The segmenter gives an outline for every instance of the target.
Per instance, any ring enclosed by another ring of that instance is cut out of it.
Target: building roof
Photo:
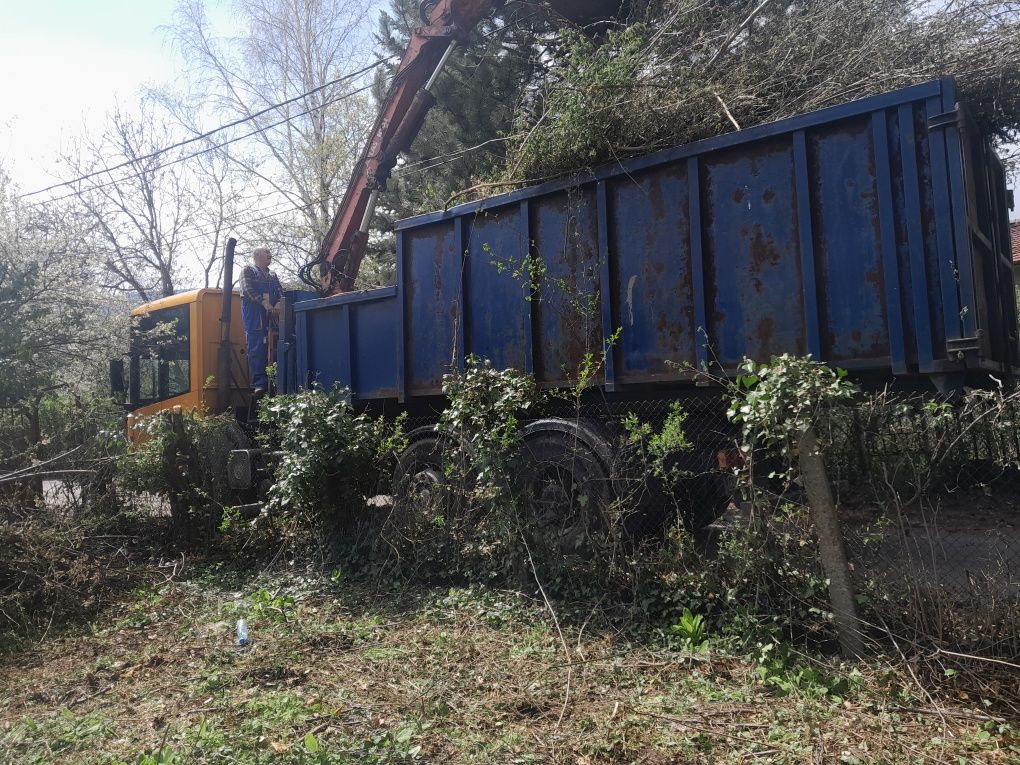
[[[1010,236],[1012,252],[1012,260],[1014,264],[1020,264],[1020,220],[1010,221]]]

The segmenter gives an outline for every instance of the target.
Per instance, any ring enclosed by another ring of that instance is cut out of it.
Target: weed
[[[798,661],[792,650],[787,644],[766,643],[758,645],[756,674],[765,687],[773,689],[783,695],[793,695],[815,699],[826,698],[835,703],[840,704],[859,682],[861,675],[855,670],[844,676],[834,676],[826,674],[816,667],[806,665]]]
[[[683,647],[696,650],[700,649],[706,646],[708,639],[704,618],[701,614],[695,615],[689,609],[685,609],[679,621],[670,627],[670,634],[680,640]]]
[[[27,765],[46,765],[54,761],[54,755],[64,758],[90,749],[97,740],[108,740],[115,734],[111,719],[97,712],[80,716],[65,708],[55,716],[43,719],[25,718],[6,733],[0,733],[0,750],[7,748],[18,756],[17,762]]]

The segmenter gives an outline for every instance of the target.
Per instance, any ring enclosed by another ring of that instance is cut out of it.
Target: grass
[[[1020,755],[1017,728],[978,698],[932,686],[922,689],[908,671],[885,663],[850,665],[782,647],[738,648],[739,641],[708,633],[691,643],[691,624],[661,639],[596,610],[558,605],[555,620],[542,602],[518,593],[480,589],[385,591],[363,583],[290,573],[252,578],[208,566],[163,584],[141,589],[86,627],[70,628],[0,657],[0,763],[89,763],[145,765],[176,763],[565,763],[913,763],[956,765],[1016,762]],[[235,646],[234,623],[246,617],[253,641],[246,649]]]

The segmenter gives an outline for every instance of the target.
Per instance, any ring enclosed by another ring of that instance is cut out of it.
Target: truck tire
[[[697,532],[718,519],[726,510],[733,498],[734,489],[732,476],[711,466],[715,453],[696,447],[671,461],[666,469],[676,469],[680,477],[669,485],[649,471],[646,452],[636,443],[626,443],[616,452],[612,470],[614,492],[626,514],[624,524],[627,534],[635,539],[655,537],[679,518],[690,532]]]
[[[385,524],[387,535],[397,534],[413,544],[417,542],[426,543],[434,530],[429,527],[441,518],[444,526],[461,525],[470,521],[465,516],[467,505],[461,485],[447,475],[447,464],[451,452],[449,439],[430,428],[423,428],[409,434],[410,444],[398,457],[392,480],[392,508]]]
[[[607,440],[593,427],[584,423],[565,420],[543,420],[531,424],[525,430],[523,438],[522,461],[519,484],[526,516],[521,526],[551,555],[591,555],[612,544],[617,532],[608,514],[612,504],[613,494],[608,463],[612,450]]]
[[[404,451],[399,455],[393,478],[393,496],[395,501],[412,499],[423,491],[434,492],[446,484],[444,469],[444,439],[436,433],[421,435],[414,439]]]

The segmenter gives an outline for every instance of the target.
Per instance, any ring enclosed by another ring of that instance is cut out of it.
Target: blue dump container
[[[1003,167],[958,100],[953,79],[946,78],[597,169],[593,173],[463,205],[398,223],[396,286],[295,304],[291,338],[282,347],[283,389],[341,383],[361,402],[388,400],[406,406],[440,393],[442,376],[472,354],[532,373],[544,388],[571,385],[585,353],[600,354],[615,335],[597,383],[609,394],[664,395],[690,387],[693,368],[734,369],[745,356],[760,360],[782,353],[807,354],[850,370],[861,380],[943,388],[1013,377],[1018,368],[1017,321],[1007,211],[1011,204]]]

